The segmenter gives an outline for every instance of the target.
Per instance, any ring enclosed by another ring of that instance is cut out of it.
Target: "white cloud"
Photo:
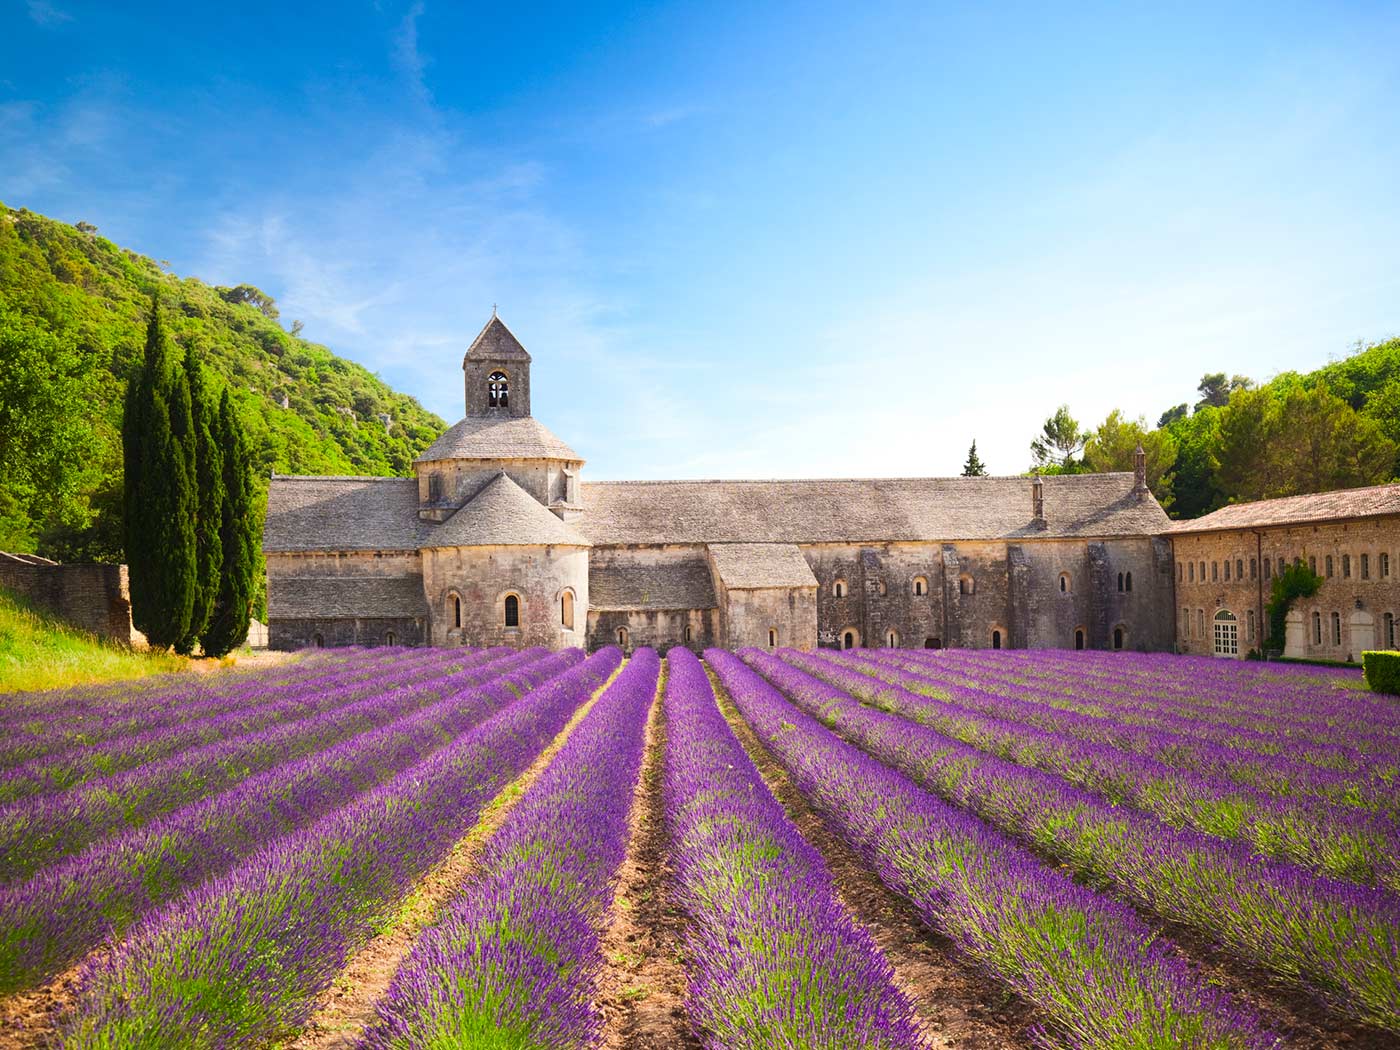
[[[46,27],[54,27],[73,20],[73,16],[69,13],[58,8],[48,0],[27,0],[27,8],[30,19],[36,24]]]

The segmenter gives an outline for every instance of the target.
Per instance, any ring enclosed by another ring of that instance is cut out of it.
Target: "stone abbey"
[[[582,647],[754,646],[1067,648],[1217,651],[1217,615],[1234,616],[1234,656],[1245,653],[1262,621],[1262,540],[1247,578],[1241,577],[1244,546],[1225,563],[1229,588],[1194,587],[1196,555],[1253,524],[1204,520],[1172,523],[1147,488],[1141,454],[1134,472],[1067,476],[832,480],[585,482],[582,458],[530,414],[530,354],[494,315],[464,355],[466,414],[415,461],[415,478],[273,476],[263,543],[268,565],[270,645],[282,648],[360,644]],[[1384,486],[1378,501],[1356,501],[1326,518],[1328,535],[1345,536],[1352,517],[1371,524],[1366,561],[1376,574],[1369,616],[1345,620],[1392,631],[1400,595],[1389,567],[1400,546],[1400,486]],[[1304,501],[1269,528],[1318,530]],[[1173,550],[1193,543],[1191,583]],[[1306,653],[1312,636],[1299,628],[1289,638]],[[1351,634],[1328,655],[1354,648]],[[1311,610],[1296,610],[1304,627]]]

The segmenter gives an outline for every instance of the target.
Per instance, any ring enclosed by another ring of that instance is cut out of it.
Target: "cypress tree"
[[[976,450],[976,443],[974,438],[969,450],[968,456],[963,468],[962,477],[978,477],[987,475],[987,471]]]
[[[195,537],[196,543],[196,585],[189,628],[186,637],[176,644],[177,651],[189,653],[209,623],[219,586],[222,557],[221,533],[224,498],[223,460],[222,449],[215,436],[219,424],[218,408],[193,348],[188,346],[184,358],[184,376],[189,389],[194,450],[196,489]]]
[[[223,494],[221,524],[222,567],[212,617],[202,637],[203,652],[211,656],[221,656],[243,643],[246,638],[251,614],[260,537],[260,523],[255,512],[253,479],[248,462],[243,434],[226,389],[220,400],[215,438],[222,451]]]
[[[195,490],[193,442],[189,393],[182,371],[171,366],[157,300],[153,294],[143,369],[129,387],[123,430],[125,538],[134,625],[154,648],[167,648],[187,637],[195,594]]]

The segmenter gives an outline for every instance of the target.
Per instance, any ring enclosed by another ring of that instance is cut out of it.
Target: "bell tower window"
[[[488,406],[492,408],[506,408],[509,404],[508,378],[504,372],[494,371],[488,377],[487,383],[488,387]]]

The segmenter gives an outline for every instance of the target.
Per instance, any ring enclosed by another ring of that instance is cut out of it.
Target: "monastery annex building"
[[[585,482],[583,458],[530,414],[530,354],[494,315],[464,355],[466,414],[415,461],[415,478],[273,476],[264,539],[268,570],[270,645],[281,648],[359,644],[671,647],[1038,647],[1210,651],[1242,656],[1262,620],[1258,545],[1244,578],[1245,539],[1255,519],[1171,523],[1148,489],[1141,454],[1135,472],[1069,476],[758,481]],[[1308,556],[1363,536],[1376,550],[1322,554],[1376,574],[1371,624],[1391,630],[1400,599],[1389,565],[1400,547],[1400,486],[1386,486],[1390,499],[1368,531],[1336,518],[1315,535]],[[1328,657],[1368,638],[1348,607],[1346,647],[1325,618]],[[1268,529],[1299,529],[1303,507],[1265,518]],[[1313,634],[1294,628],[1289,646],[1310,653]],[[1192,542],[1190,581],[1172,550]],[[1220,586],[1193,586],[1198,562],[1203,584],[1208,561]],[[1234,634],[1224,638],[1215,625],[1220,612],[1233,617]]]

